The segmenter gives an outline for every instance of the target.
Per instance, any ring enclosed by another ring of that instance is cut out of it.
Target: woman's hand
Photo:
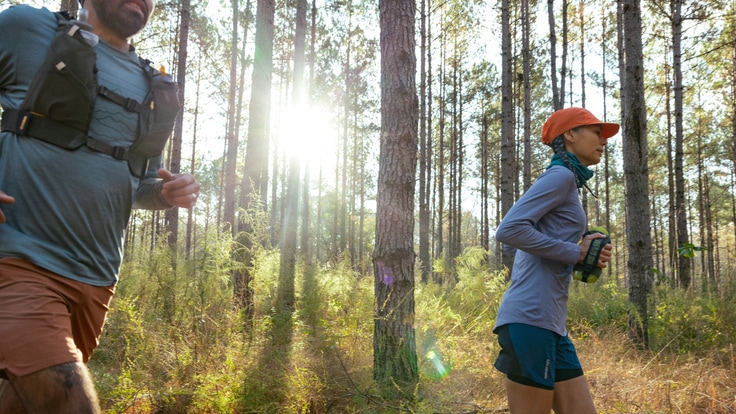
[[[161,192],[162,196],[171,204],[178,207],[186,208],[190,208],[194,206],[199,195],[200,185],[191,174],[174,174],[163,168],[158,170],[158,176],[164,180]]]
[[[603,233],[591,233],[584,237],[580,244],[580,253],[578,263],[583,263],[584,260],[590,248],[590,245],[593,240],[606,237]],[[612,244],[608,243],[601,250],[598,260],[598,267],[602,268],[606,268],[608,263],[611,259],[612,255]]]
[[[15,200],[12,196],[7,195],[7,194],[0,190],[0,204],[12,204],[16,201]],[[0,223],[5,223],[6,219],[4,212],[0,208]]]

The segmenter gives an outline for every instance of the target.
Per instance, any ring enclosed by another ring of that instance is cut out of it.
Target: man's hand
[[[174,174],[166,169],[162,168],[157,171],[159,176],[164,181],[161,193],[164,198],[171,204],[178,207],[186,208],[190,208],[194,206],[199,195],[200,185],[191,174]]]
[[[12,196],[7,195],[7,194],[0,190],[0,204],[12,204],[16,201],[15,200]],[[0,223],[5,223],[6,219],[4,212],[0,208]]]
[[[601,233],[592,233],[584,237],[580,244],[580,253],[578,263],[583,263],[583,261],[588,252],[592,240],[607,237]],[[598,267],[602,268],[606,268],[608,262],[610,262],[612,255],[612,245],[609,243],[604,246],[601,251],[598,260]]]

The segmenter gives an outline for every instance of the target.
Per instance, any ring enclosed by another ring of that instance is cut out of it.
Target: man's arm
[[[163,168],[158,169],[158,178],[144,178],[136,191],[136,200],[133,207],[143,209],[159,210],[175,207],[190,208],[194,206],[199,195],[200,185],[191,174],[174,174]]]
[[[8,195],[1,190],[0,191],[0,204],[13,204],[15,200],[13,197]],[[3,212],[1,208],[0,211],[0,224],[5,222],[6,220],[5,214]]]

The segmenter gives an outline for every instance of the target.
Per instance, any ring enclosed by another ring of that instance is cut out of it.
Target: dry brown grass
[[[595,331],[589,328],[578,328],[571,334],[586,372],[599,413],[698,414],[715,414],[736,413],[736,371],[734,367],[734,353],[729,349],[724,355],[701,358],[683,355],[679,356],[668,354],[666,349],[658,354],[637,350],[624,332],[608,329]],[[418,405],[404,412],[431,413],[489,413],[508,412],[503,389],[503,377],[492,367],[497,350],[492,338],[457,338],[445,337],[442,342],[454,344],[443,351],[447,360],[453,360],[453,370],[441,380],[423,376],[417,391]],[[362,410],[348,404],[338,404],[339,410],[329,412],[399,412],[376,403],[377,399],[374,403],[363,401]],[[424,360],[419,366],[425,374],[431,369]],[[354,363],[369,364],[369,358]],[[361,349],[369,354],[371,349]],[[363,381],[370,377],[364,375]]]
[[[434,335],[421,328],[417,327],[417,347],[421,380],[414,394],[415,403],[399,404],[385,400],[372,382],[372,342],[369,322],[365,322],[358,312],[349,312],[316,332],[294,325],[288,358],[275,365],[279,372],[264,372],[264,365],[258,367],[245,362],[244,372],[267,381],[280,376],[283,390],[274,382],[265,387],[281,397],[280,408],[263,410],[256,407],[242,412],[306,413],[378,413],[459,414],[507,412],[502,375],[492,366],[498,351],[495,335],[486,327],[471,334],[465,324],[453,323],[441,326],[442,335]],[[667,347],[658,352],[639,350],[628,338],[627,333],[617,328],[582,325],[572,327],[570,334],[578,350],[599,413],[634,414],[717,414],[736,413],[736,353],[733,348],[710,351],[707,357],[675,354]],[[433,364],[426,358],[428,345],[440,356],[449,373],[439,377]],[[272,344],[263,343],[266,354],[274,350]],[[420,325],[431,322],[419,320]]]
[[[658,413],[709,414],[736,413],[736,374],[733,347],[722,355],[712,352],[710,357],[699,357],[684,355],[673,355],[664,350],[656,354],[650,352],[638,351],[623,332],[609,331],[598,333],[588,330],[575,341],[589,381],[599,413]]]

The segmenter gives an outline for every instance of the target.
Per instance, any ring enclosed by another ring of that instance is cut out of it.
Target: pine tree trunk
[[[670,271],[669,281],[672,286],[677,286],[678,282],[675,272],[679,270],[679,263],[680,255],[678,254],[677,209],[674,166],[673,149],[674,140],[672,135],[671,98],[671,86],[669,69],[671,65],[665,65],[665,104],[667,135],[667,151],[668,193],[669,197],[668,220],[669,229],[668,236],[669,258],[668,262]]]
[[[242,247],[236,254],[236,260],[244,266],[235,271],[233,285],[236,305],[244,310],[246,315],[245,325],[250,324],[253,314],[253,291],[250,285],[252,279],[251,270],[254,241],[252,237],[254,229],[253,220],[256,220],[256,212],[264,208],[263,196],[265,196],[268,171],[268,129],[270,115],[271,91],[273,68],[273,53],[275,0],[257,0],[256,33],[249,120],[248,136],[245,160],[245,172],[241,184],[239,204],[243,211],[238,224],[238,242]]]
[[[683,139],[683,95],[681,49],[682,25],[681,8],[682,0],[674,0],[672,4],[673,8],[672,34],[673,66],[674,80],[673,78],[675,125],[675,164],[677,229],[678,248],[685,246],[689,241],[687,222],[687,209],[685,193],[685,184],[683,162],[684,162]],[[689,289],[691,282],[691,260],[681,255],[678,260],[679,266],[678,273],[680,285],[683,289]]]
[[[456,236],[458,229],[456,225],[458,212],[457,200],[459,188],[457,183],[459,172],[458,168],[459,158],[458,150],[460,137],[458,123],[459,99],[460,99],[458,74],[457,49],[455,49],[455,53],[452,64],[452,85],[450,122],[449,145],[449,160],[448,164],[449,170],[449,175],[447,227],[447,252],[445,269],[446,271],[446,281],[456,280],[455,259],[457,256]]]
[[[437,194],[436,181],[437,174],[434,169],[436,152],[434,148],[433,131],[434,133],[433,122],[434,116],[433,85],[432,48],[428,46],[427,57],[427,111],[427,122],[428,128],[426,140],[427,152],[427,181],[426,185],[427,189],[426,194],[428,214],[428,230],[433,229],[436,219],[436,208],[433,208]],[[433,255],[437,241],[433,234],[428,247],[429,254],[431,264],[437,257]],[[427,38],[432,40],[431,21],[432,13],[427,13]],[[436,273],[433,268],[430,274],[432,278],[436,280]],[[431,1],[427,10],[432,10],[432,2]]]
[[[565,82],[568,70],[567,69],[568,41],[568,18],[567,14],[568,6],[568,0],[562,0],[562,50],[560,76],[560,108],[565,107],[566,83]]]
[[[230,81],[228,99],[228,111],[226,131],[227,136],[224,181],[224,190],[223,221],[228,225],[232,235],[236,234],[237,226],[235,218],[236,192],[236,180],[238,145],[238,138],[235,133],[236,117],[235,101],[237,89],[237,68],[239,7],[239,0],[232,0],[232,29],[230,51]]]
[[[603,110],[604,122],[606,122],[608,109],[607,104],[607,97],[609,93],[607,79],[606,77],[607,73],[606,69],[607,63],[607,45],[609,42],[606,35],[607,31],[607,20],[605,10],[602,11],[603,17],[601,20],[602,26],[601,40],[602,60],[602,82]],[[604,184],[605,194],[604,198],[605,212],[605,228],[611,230],[611,223],[610,219],[611,203],[610,185],[609,181],[610,177],[610,159],[609,155],[610,151],[609,145],[606,145],[604,152]],[[615,272],[618,261],[615,254],[616,250],[614,250],[614,254],[610,266],[606,269],[609,276],[619,273]]]
[[[523,190],[526,191],[532,184],[532,170],[531,166],[532,162],[531,127],[531,84],[530,80],[531,74],[531,57],[530,42],[531,32],[530,21],[529,0],[522,0],[521,12],[522,26],[522,43],[523,77],[523,144]]]
[[[182,0],[180,11],[179,38],[179,46],[177,62],[177,82],[179,86],[178,97],[182,107],[177,117],[173,135],[171,139],[169,157],[169,170],[173,173],[181,173],[181,160],[183,125],[183,117],[185,97],[186,71],[186,67],[188,63],[187,56],[188,38],[191,12],[190,7],[191,0]],[[178,240],[179,208],[171,208],[166,211],[165,215],[168,237],[168,244],[175,253]],[[173,254],[174,266],[176,259],[176,254]]]
[[[556,35],[556,28],[554,14],[554,0],[547,0],[550,48],[550,71],[552,88],[553,110],[562,109],[564,98],[560,96],[557,76]]]
[[[304,160],[304,173],[302,189],[302,217],[300,241],[300,247],[301,255],[307,267],[311,266],[310,231],[310,210],[311,206],[310,199],[310,159]],[[306,98],[307,102],[311,102],[314,85],[314,75],[316,33],[316,19],[317,13],[316,0],[312,0],[311,9],[310,41],[309,66],[309,72],[310,76],[307,89],[309,91]]]
[[[438,130],[439,134],[436,148],[437,160],[437,174],[435,178],[437,197],[436,210],[436,248],[435,257],[445,261],[445,225],[445,182],[446,178],[445,165],[445,109],[445,94],[444,87],[440,85],[441,91],[439,102],[439,121]],[[434,276],[436,282],[441,284],[444,278],[443,274],[437,272]],[[440,83],[444,85],[444,65],[440,77]]]
[[[297,154],[292,152],[288,169],[288,179],[286,193],[286,208],[282,230],[282,238],[280,256],[279,285],[279,303],[281,310],[294,311],[295,299],[295,273],[297,250],[297,237],[300,178],[301,165]],[[296,22],[294,39],[293,100],[295,108],[300,108],[305,100],[304,79],[306,35],[307,0],[297,0],[296,11]]]
[[[581,93],[581,106],[586,108],[586,76],[585,63],[586,59],[585,26],[586,23],[585,18],[585,8],[584,1],[579,1],[579,17],[580,39],[580,71]]]
[[[430,172],[429,165],[430,143],[428,139],[427,106],[427,79],[426,66],[428,46],[427,21],[427,0],[420,0],[420,7],[421,18],[420,35],[420,75],[419,146],[419,206],[419,258],[422,283],[428,283],[432,266],[429,245],[430,212],[429,207],[429,192]]]
[[[502,0],[502,86],[501,109],[502,113],[501,140],[501,216],[505,215],[515,202],[516,182],[516,157],[514,133],[514,117],[512,80],[512,69],[513,57],[511,43],[509,0]],[[511,270],[513,263],[513,256],[504,251],[502,254],[504,266]]]
[[[630,256],[628,262],[629,286],[629,300],[634,306],[636,313],[631,314],[629,320],[630,333],[635,341],[644,348],[648,348],[648,317],[647,300],[651,285],[651,272],[652,264],[650,225],[650,211],[648,199],[649,182],[647,138],[643,64],[641,14],[638,0],[624,0],[622,14],[624,30],[624,51],[626,58],[622,83],[626,98],[622,106],[626,109],[623,121],[623,132],[622,136],[623,152],[624,176],[626,192],[626,231]]]
[[[457,124],[457,131],[458,139],[456,153],[457,151],[456,194],[456,199],[455,204],[456,208],[455,221],[455,241],[454,254],[452,260],[453,264],[462,251],[462,206],[463,192],[464,150],[465,144],[464,140],[463,115],[463,80],[462,73],[460,71],[458,93],[459,110]],[[453,269],[454,277],[457,278],[457,272]]]
[[[488,143],[489,139],[488,124],[489,124],[487,110],[484,105],[482,112],[480,140],[480,194],[481,198],[480,224],[481,238],[480,242],[483,249],[488,252],[490,251],[490,215],[489,211],[490,189],[490,175],[489,147]]]
[[[375,279],[374,364],[373,375],[375,380],[387,387],[395,381],[406,393],[411,393],[418,380],[418,365],[416,351],[414,320],[414,285],[413,214],[416,166],[418,106],[415,83],[416,69],[415,44],[415,2],[411,0],[379,0],[381,35],[381,134],[377,196],[376,237],[373,259]]]
[[[201,74],[202,62],[202,56],[200,55],[197,62],[197,74],[195,100],[193,111],[194,112],[192,130],[193,132],[191,150],[192,156],[190,162],[189,174],[194,175],[196,171],[197,137],[200,103]],[[195,239],[197,234],[196,232],[197,228],[194,222],[195,212],[195,208],[193,208],[188,211],[187,217],[186,234],[186,242],[185,255],[186,259],[190,259],[190,256],[193,251],[193,242]]]
[[[730,71],[731,75],[731,131],[731,148],[732,170],[731,178],[732,182],[732,203],[732,221],[736,223],[736,193],[734,183],[736,180],[736,100],[736,22],[732,22],[730,27],[731,33],[731,60],[732,70]],[[733,235],[735,241],[736,239],[736,226],[733,226]],[[736,7],[731,9],[732,13],[736,12]]]

